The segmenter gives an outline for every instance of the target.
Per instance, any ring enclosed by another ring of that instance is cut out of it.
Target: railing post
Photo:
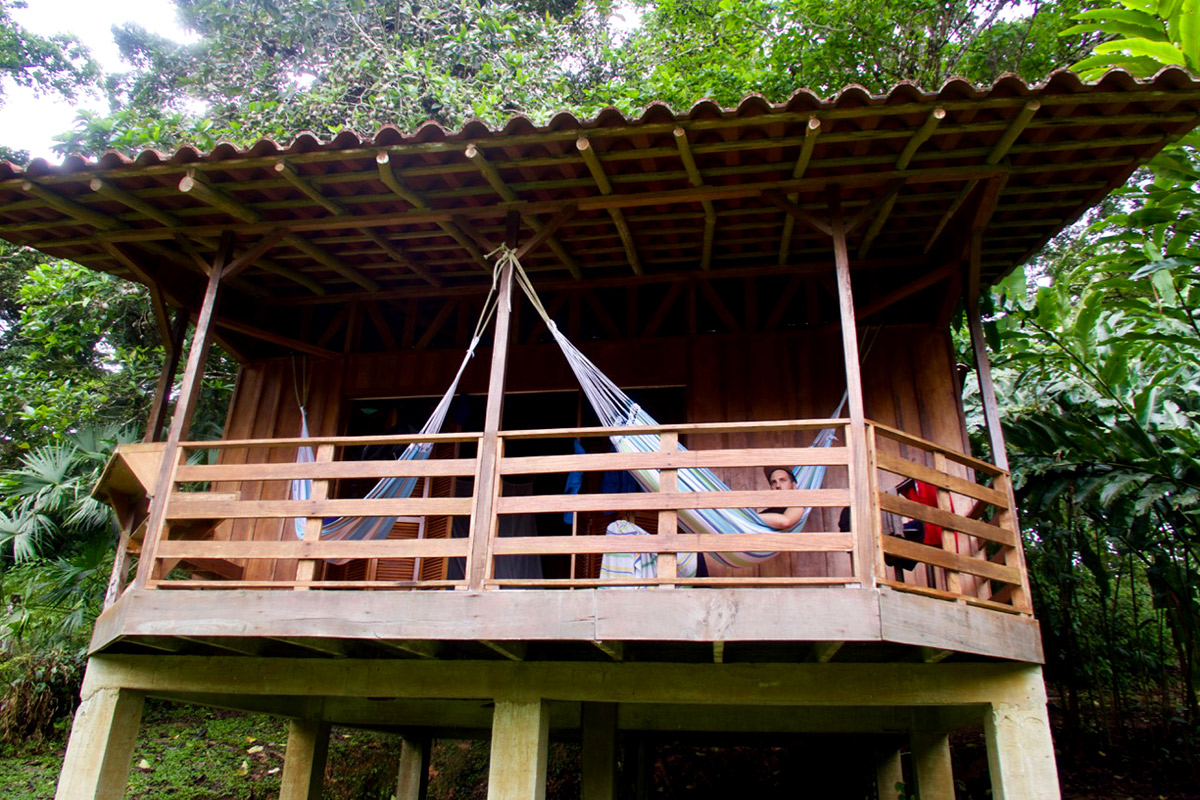
[[[471,540],[470,553],[466,567],[467,588],[471,591],[481,591],[491,572],[490,541],[496,528],[495,512],[497,499],[500,495],[499,462],[503,443],[499,433],[502,417],[505,375],[508,352],[512,296],[512,262],[506,260],[500,269],[494,339],[483,434],[480,439],[472,509],[469,528]]]
[[[306,591],[311,587],[302,584],[311,583],[315,578],[318,562],[312,559],[302,559],[297,565],[295,590]],[[303,535],[303,541],[319,541],[324,520],[321,516],[307,517]],[[329,479],[313,479],[310,501],[323,501],[328,498],[329,490]],[[318,445],[315,456],[315,463],[320,464],[332,463],[335,449],[331,444]]]
[[[869,543],[860,535],[858,542],[864,549],[864,563],[871,563],[876,579],[885,575],[885,566],[882,547],[882,522],[881,509],[879,504],[878,471],[877,461],[878,445],[875,426],[869,422],[865,424],[867,451],[866,478],[869,483],[869,510],[867,515],[870,531]]]
[[[661,584],[661,588],[675,588],[674,582],[678,575],[677,552],[658,552],[656,578],[673,581],[669,583]],[[659,535],[673,535],[677,533],[678,510],[664,510],[659,512],[657,531]],[[661,469],[660,474],[660,493],[673,493],[677,491],[677,471],[673,469]],[[660,452],[671,453],[678,449],[679,436],[676,431],[660,433]]]
[[[849,428],[850,459],[849,472],[851,508],[851,526],[856,535],[855,572],[864,588],[876,588],[877,574],[873,552],[879,548],[871,517],[875,502],[868,450],[860,364],[845,223],[840,207],[839,186],[831,187],[830,209],[842,338],[850,419]]]

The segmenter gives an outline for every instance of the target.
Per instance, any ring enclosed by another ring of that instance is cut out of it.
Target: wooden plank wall
[[[240,370],[226,423],[224,439],[289,438],[301,435],[301,416],[296,387],[305,406],[311,436],[336,435],[340,421],[344,364],[332,361],[278,359],[244,366]],[[215,539],[277,541],[295,536],[289,520],[241,520],[218,527]],[[296,448],[254,448],[223,453],[222,463],[286,462],[296,460]],[[246,565],[245,580],[287,580],[295,577],[295,561],[251,561]],[[218,491],[240,491],[243,499],[285,499],[289,488],[286,482],[275,481],[213,487]]]
[[[617,384],[628,387],[681,386],[686,388],[688,423],[826,417],[834,411],[846,387],[839,334],[836,330],[817,333],[746,334],[582,344],[582,348]],[[867,416],[962,452],[966,447],[960,400],[948,332],[920,325],[868,330],[864,337],[864,390]],[[458,368],[460,351],[402,351],[351,357],[344,361],[309,360],[303,364],[310,428],[314,435],[337,434],[346,403],[357,398],[441,395]],[[243,367],[229,416],[225,438],[295,436],[301,427],[295,394],[293,360],[281,359]],[[516,345],[510,355],[509,392],[572,390],[579,388],[556,345]],[[846,555],[794,554],[768,562],[755,570],[760,575],[848,575],[849,563]],[[810,443],[808,433],[698,437],[692,447],[779,446]],[[489,354],[481,349],[465,374],[460,391],[474,394],[486,389]],[[240,523],[225,534],[234,538],[279,539],[284,532],[281,523]],[[722,476],[734,489],[767,488],[760,470],[729,469]],[[807,530],[837,530],[837,509],[814,514]],[[279,485],[245,491],[281,498],[287,487]],[[830,470],[826,486],[846,486],[846,472]],[[295,566],[281,563],[273,567],[275,577],[286,578]],[[280,450],[271,456],[278,461],[294,458],[296,453]],[[270,577],[256,572],[266,565],[253,565],[247,579]]]

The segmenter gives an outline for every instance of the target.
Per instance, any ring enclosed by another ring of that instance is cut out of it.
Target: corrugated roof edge
[[[797,89],[786,101],[775,105],[759,94],[747,94],[734,109],[724,108],[709,98],[696,101],[684,116],[676,113],[665,103],[657,101],[646,106],[636,120],[631,120],[615,107],[601,108],[592,119],[580,120],[573,112],[556,111],[545,126],[538,126],[526,115],[514,115],[497,131],[478,119],[468,119],[458,131],[450,131],[435,121],[424,122],[409,134],[393,125],[385,125],[369,138],[351,130],[343,130],[326,143],[312,131],[301,131],[286,148],[266,137],[245,148],[222,142],[206,154],[189,144],[168,155],[153,149],[145,149],[132,158],[116,151],[108,151],[95,161],[69,154],[59,166],[39,157],[24,167],[0,160],[0,180],[116,169],[131,165],[142,166],[222,161],[278,155],[282,156],[323,150],[332,151],[368,147],[385,147],[453,139],[468,141],[540,132],[642,125],[721,117],[741,117],[923,102],[977,100],[992,96],[1011,97],[1038,94],[1071,94],[1102,90],[1117,92],[1156,84],[1172,89],[1200,88],[1200,82],[1183,68],[1170,66],[1143,80],[1122,69],[1112,69],[1095,81],[1085,81],[1068,69],[1055,70],[1042,83],[1028,84],[1012,73],[999,76],[988,89],[981,89],[962,77],[949,78],[935,94],[907,81],[899,82],[885,94],[872,95],[863,87],[852,83],[825,100],[808,89]]]

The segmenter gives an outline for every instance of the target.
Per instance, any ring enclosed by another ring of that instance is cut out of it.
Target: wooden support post
[[[889,751],[876,765],[877,787],[877,794],[880,800],[899,800],[907,795],[903,793],[905,789],[901,753],[899,749]]]
[[[233,249],[233,236],[228,234],[223,237],[215,260],[210,270],[208,283],[196,324],[178,400],[171,421],[164,453],[151,504],[142,553],[134,583],[136,589],[144,588],[153,567],[155,545],[163,530],[167,502],[171,493],[173,473],[179,462],[179,445],[187,436],[200,392],[206,361],[212,342],[212,324],[215,314],[222,274]]]
[[[500,273],[491,368],[485,414],[484,430],[480,441],[478,463],[474,486],[474,501],[470,522],[471,549],[466,572],[469,590],[480,591],[491,574],[490,542],[496,527],[494,511],[500,488],[500,480],[497,469],[503,442],[499,435],[503,408],[505,376],[509,345],[513,278],[511,264],[506,264]]]
[[[914,768],[918,792],[917,797],[921,800],[954,800],[955,796],[948,734],[944,732],[914,732],[910,736]]]
[[[181,309],[176,312],[174,320],[169,329],[168,337],[164,339],[165,361],[156,389],[143,441],[152,442],[160,440],[176,372],[181,358],[189,317],[185,310]]]
[[[56,793],[56,800],[104,800],[125,795],[129,769],[144,703],[144,693],[113,687],[103,687],[85,695],[75,715]]]
[[[617,756],[616,752],[617,704],[589,702],[582,704],[582,800],[616,800],[616,774]]]
[[[975,359],[980,392],[993,462],[996,466],[1007,471],[1009,468],[1000,421],[996,396],[990,370],[990,363],[982,327],[978,303],[981,290],[981,272],[982,230],[971,231],[969,258],[968,296],[966,300],[966,307]]]
[[[1004,702],[994,703],[984,713],[984,728],[993,798],[997,800],[1059,800],[1060,791],[1046,703],[1045,690],[1040,667],[1031,666],[1026,673],[1025,691],[1009,695]]]
[[[328,723],[315,720],[292,720],[289,724],[289,731],[281,783],[280,800],[320,800],[328,751],[330,728]]]
[[[498,699],[495,705],[490,755],[488,787],[488,800],[545,800],[549,729],[549,708],[545,700],[510,700]]]
[[[831,189],[830,212],[836,271],[836,278],[847,386],[850,422],[849,431],[851,458],[849,473],[851,500],[851,525],[856,534],[855,555],[855,573],[864,588],[873,589],[876,584],[875,552],[880,548],[871,521],[875,500],[870,472],[861,372],[845,224],[840,206],[839,187],[835,186]]]
[[[398,772],[396,800],[423,800],[427,796],[431,746],[431,739],[427,736],[416,738],[408,736],[401,736],[401,752]]]

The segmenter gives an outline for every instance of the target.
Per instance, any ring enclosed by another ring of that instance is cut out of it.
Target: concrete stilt
[[[583,703],[582,708],[582,800],[616,800],[616,705],[609,703]]]
[[[401,752],[398,773],[396,800],[424,800],[427,794],[431,740],[427,737],[415,738],[401,737]]]
[[[497,700],[494,711],[490,757],[488,800],[545,800],[549,729],[549,716],[547,702],[539,700]]]
[[[900,750],[896,749],[886,754],[877,764],[876,770],[877,780],[877,790],[880,800],[896,800],[900,795],[897,785],[904,782],[901,754]]]
[[[144,700],[144,693],[118,688],[99,688],[85,696],[76,713],[56,793],[56,800],[98,800],[124,796],[133,749],[141,719]]]
[[[944,732],[912,732],[910,739],[919,800],[954,800],[955,794],[948,734]]]
[[[292,720],[290,725],[281,785],[280,800],[320,800],[328,751],[330,727],[328,723],[312,720]]]
[[[1018,695],[1011,695],[1003,702],[992,704],[984,714],[984,725],[994,800],[1059,800],[1060,790],[1046,704],[1045,690],[1040,668],[1032,667],[1026,676],[1025,691]]]

